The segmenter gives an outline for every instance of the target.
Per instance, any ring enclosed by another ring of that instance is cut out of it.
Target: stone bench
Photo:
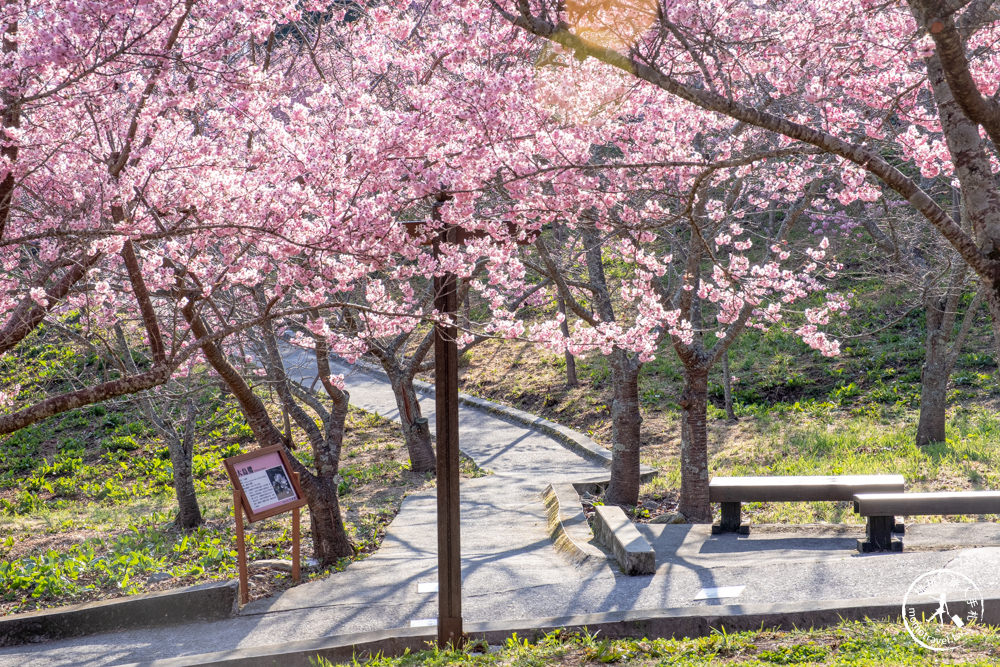
[[[894,522],[897,516],[975,514],[1000,514],[1000,491],[966,491],[962,492],[893,493],[863,493],[854,495],[854,508],[857,513],[867,518],[866,538],[858,541],[858,551],[865,553],[883,551],[902,551],[902,541],[892,539],[892,531],[900,532],[901,525]]]
[[[649,543],[638,531],[620,507],[599,505],[595,508],[594,523],[594,532],[598,541],[612,551],[624,573],[630,575],[653,574],[655,570],[655,552]]]
[[[795,502],[818,501],[850,501],[858,494],[903,492],[905,481],[901,475],[854,475],[824,476],[815,476],[747,477],[715,477],[709,483],[709,501],[721,503],[721,522],[712,526],[713,534],[734,532],[749,535],[749,524],[741,524],[741,502]]]

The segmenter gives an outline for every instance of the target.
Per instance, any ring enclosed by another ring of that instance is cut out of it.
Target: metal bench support
[[[896,552],[901,552],[903,546],[901,540],[895,540],[891,537],[897,526],[894,516],[869,516],[866,529],[866,539],[857,541],[857,550],[862,553],[883,552],[891,551]]]
[[[749,524],[741,524],[741,502],[721,502],[721,518],[720,523],[712,525],[712,534],[731,533],[736,533],[744,535],[748,535],[750,531]]]

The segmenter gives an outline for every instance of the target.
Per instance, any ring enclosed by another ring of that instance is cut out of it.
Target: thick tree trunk
[[[321,477],[309,474],[307,470],[305,476],[300,470],[300,481],[309,506],[312,537],[314,545],[314,556],[323,567],[335,564],[340,558],[351,557],[355,552],[344,528],[337,492],[338,483],[335,477]]]
[[[638,377],[641,364],[631,359],[622,351],[617,349],[611,354],[612,381],[614,388],[614,395],[611,408],[612,418],[612,458],[610,483],[604,500],[609,504],[622,505],[637,505],[640,483],[640,428],[642,420],[639,408]]]
[[[416,472],[434,472],[436,467],[436,460],[431,441],[427,420],[422,417],[420,405],[414,388],[412,379],[403,373],[390,374],[390,381],[399,411],[401,428],[407,448],[412,470]]]
[[[703,367],[685,367],[684,376],[684,386],[680,403],[682,410],[681,421],[681,485],[680,500],[678,510],[693,522],[704,523],[711,521],[711,509],[709,501],[709,490],[707,430],[708,369]]]
[[[176,526],[186,531],[194,529],[203,523],[203,519],[197,499],[192,472],[190,454],[171,450],[171,457],[174,473],[173,485],[178,503],[178,514],[175,521]]]
[[[916,444],[920,446],[945,441],[946,401],[947,386],[959,354],[969,333],[984,296],[985,289],[979,289],[963,316],[958,332],[953,334],[962,289],[962,281],[965,272],[963,268],[961,273],[953,274],[953,283],[948,293],[940,299],[925,298],[926,323],[925,359],[921,374],[921,399]]]
[[[293,466],[299,474],[303,489],[309,504],[315,558],[324,566],[331,565],[341,558],[352,556],[355,552],[344,526],[338,498],[339,464],[349,404],[348,396],[341,391],[333,401],[332,408],[326,424],[326,438],[313,446],[316,474],[310,473],[298,460],[293,458]]]
[[[924,446],[934,442],[943,442],[945,438],[946,404],[946,394],[947,386],[950,376],[950,370],[941,359],[932,359],[930,348],[921,373],[921,393],[919,419],[916,437],[916,446]]]
[[[949,361],[948,337],[953,320],[946,311],[947,306],[942,299],[927,298],[925,302],[926,320],[925,357],[921,373],[921,393],[920,408],[916,441],[917,446],[923,446],[935,442],[942,442],[945,438],[946,390],[952,367]]]
[[[168,439],[168,447],[173,470],[173,484],[178,504],[178,514],[175,521],[176,527],[186,530],[191,530],[202,524],[203,520],[198,502],[194,485],[192,466],[194,443],[195,414],[193,401],[188,403],[188,416],[184,431],[182,436]]]

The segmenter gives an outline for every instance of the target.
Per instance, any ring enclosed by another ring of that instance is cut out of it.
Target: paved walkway
[[[657,574],[629,578],[620,574],[612,561],[573,566],[552,548],[540,494],[549,482],[593,477],[606,469],[581,457],[546,436],[463,405],[460,416],[461,448],[492,475],[462,482],[463,617],[469,622],[537,618],[620,610],[643,610],[709,604],[742,604],[878,597],[900,599],[915,576],[932,569],[951,566],[974,578],[983,590],[1000,590],[1000,530],[990,524],[976,528],[975,542],[997,547],[937,550],[956,536],[921,528],[907,537],[907,553],[861,556],[852,549],[861,529],[796,532],[757,530],[748,538],[709,535],[707,526],[640,526],[657,551]],[[438,597],[419,584],[436,582],[435,498],[432,492],[407,497],[377,553],[343,571],[246,606],[236,619],[91,636],[42,644],[0,649],[0,666],[110,665],[268,645],[353,632],[403,627],[435,617]],[[354,405],[396,419],[395,403],[389,386],[376,377],[348,370],[347,384]],[[736,597],[714,601],[696,600],[702,588],[742,587]],[[434,425],[433,400],[422,399],[424,414]],[[309,365],[302,363],[299,377],[309,378]],[[971,533],[964,530],[958,537],[967,541]],[[935,550],[909,548],[921,543]]]

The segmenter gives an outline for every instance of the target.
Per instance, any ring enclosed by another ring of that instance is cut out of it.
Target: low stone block
[[[629,575],[652,574],[655,570],[655,552],[649,543],[639,532],[625,514],[622,509],[616,506],[595,506],[594,531],[598,541],[612,551],[624,573]]]
[[[682,513],[676,512],[667,512],[653,518],[648,522],[651,524],[683,524],[687,523],[687,519]]]
[[[54,640],[76,636],[188,622],[216,620],[233,616],[237,609],[237,581],[215,582],[161,592],[138,595],[115,600],[98,601],[0,617],[0,647]]]

